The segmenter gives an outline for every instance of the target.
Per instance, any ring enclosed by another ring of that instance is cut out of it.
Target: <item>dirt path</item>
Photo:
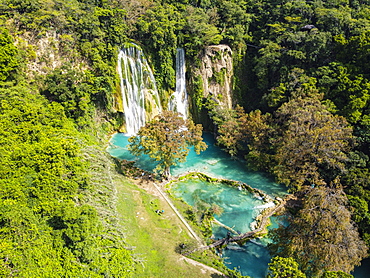
[[[182,256],[180,260],[182,260],[186,261],[186,262],[198,267],[203,270],[202,271],[204,274],[207,271],[216,273],[220,277],[229,277],[227,276],[221,272],[213,268],[196,261],[184,256]],[[211,276],[214,277],[216,276]]]
[[[140,188],[150,195],[159,199],[166,204],[161,207],[166,211],[162,214],[161,218],[166,219],[172,223],[172,225],[176,225],[183,228],[179,230],[186,230],[190,237],[194,238],[200,246],[204,246],[202,241],[193,230],[186,221],[176,208],[165,192],[164,192],[160,186],[151,181],[143,179],[135,179],[131,181],[136,184]],[[170,255],[176,257],[179,263],[179,264],[184,266],[189,265],[198,268],[200,272],[204,275],[208,277],[228,277],[221,272],[211,267],[198,262],[191,259],[183,256],[177,253]],[[137,212],[137,216],[140,225],[144,227],[148,225],[147,220],[145,216],[145,212],[142,207],[139,213]],[[138,191],[135,198],[140,204],[140,197]],[[162,240],[166,240],[166,244],[168,244],[166,236],[166,233],[163,233],[164,239]],[[153,233],[155,233],[154,229],[152,228]]]
[[[156,184],[155,182],[149,181],[145,179],[137,179],[133,181],[136,185],[145,190],[150,194],[154,196],[158,197],[162,199],[167,203],[178,218],[184,225],[188,232],[190,236],[196,240],[197,240],[198,244],[202,246],[203,246],[203,242],[194,231],[176,208],[173,203],[169,198],[166,193],[162,190],[161,186]]]
[[[166,193],[157,185],[154,182],[153,185],[158,191],[164,199],[169,205],[180,220],[185,226],[187,229],[190,235],[195,239],[196,239],[199,245],[203,246],[203,244],[202,240],[201,240],[183,217],[176,208],[172,202],[168,197]]]

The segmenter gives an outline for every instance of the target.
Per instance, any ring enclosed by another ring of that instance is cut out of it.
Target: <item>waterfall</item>
[[[168,107],[169,110],[178,112],[182,114],[185,120],[188,115],[188,96],[186,90],[185,67],[185,54],[184,49],[178,47],[176,57],[176,88],[175,92],[171,95]]]
[[[126,127],[126,133],[129,135],[135,135],[141,127],[145,125],[146,120],[151,118],[160,113],[162,110],[158,93],[154,77],[142,50],[137,46],[131,43],[131,45],[121,50],[118,55],[118,68],[120,79],[122,98],[122,102],[124,111]]]

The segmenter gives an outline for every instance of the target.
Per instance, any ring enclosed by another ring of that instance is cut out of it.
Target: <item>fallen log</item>
[[[232,228],[227,226],[228,225],[225,225],[216,219],[211,220],[216,224],[228,230],[234,234],[237,235],[239,235],[239,233]]]
[[[285,199],[280,202],[280,204],[263,216],[261,220],[258,228],[252,231],[247,232],[238,236],[232,237],[231,238],[229,234],[224,238],[218,240],[209,245],[200,247],[190,251],[183,253],[185,254],[182,254],[186,256],[198,251],[202,251],[219,246],[227,245],[230,242],[239,242],[246,239],[250,238],[263,231],[266,227],[268,223],[268,219],[278,211],[285,205],[287,201],[293,197],[293,195],[288,195]]]

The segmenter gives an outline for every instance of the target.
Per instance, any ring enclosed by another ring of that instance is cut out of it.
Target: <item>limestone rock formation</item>
[[[205,48],[203,52],[199,56],[200,64],[191,70],[190,79],[190,85],[191,105],[190,109],[195,121],[202,124],[207,130],[212,124],[204,108],[202,110],[202,104],[204,104],[206,98],[210,98],[223,108],[232,108],[233,106],[233,65],[232,51],[230,47],[226,45],[213,45]]]
[[[202,77],[203,85],[203,97],[207,98],[210,94],[217,102],[217,103],[225,108],[232,108],[233,103],[232,92],[232,80],[233,72],[232,51],[230,47],[226,45],[214,45],[206,47],[202,56],[201,61],[201,65],[199,73]]]

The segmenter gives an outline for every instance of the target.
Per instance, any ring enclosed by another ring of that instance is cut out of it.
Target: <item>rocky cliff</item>
[[[233,81],[233,66],[232,51],[230,47],[226,45],[213,45],[205,48],[203,52],[199,56],[200,65],[191,70],[190,82],[190,92],[192,99],[191,106],[190,108],[195,121],[203,124],[206,128],[211,124],[207,118],[207,113],[202,106],[207,98],[211,98],[219,105],[224,108],[233,108],[233,97],[232,93]]]
[[[202,77],[203,83],[203,97],[207,98],[210,94],[214,97],[218,104],[226,108],[232,108],[232,78],[233,74],[232,51],[229,46],[225,45],[215,45],[206,47],[202,56],[201,61],[202,61],[201,66],[199,73]]]

